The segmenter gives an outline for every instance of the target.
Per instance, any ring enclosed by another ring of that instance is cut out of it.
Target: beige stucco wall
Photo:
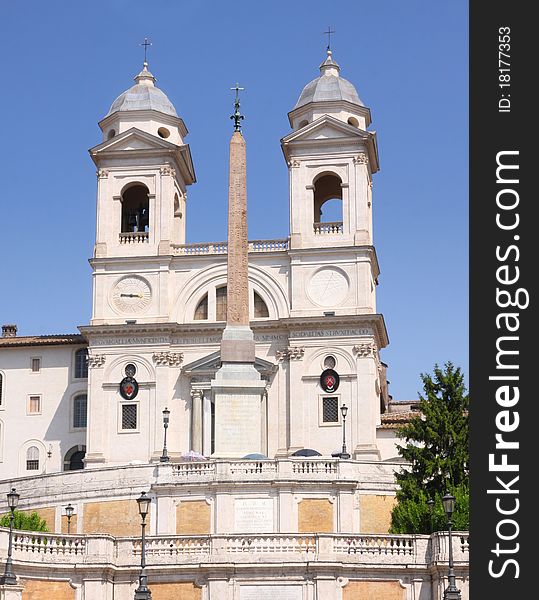
[[[343,600],[405,600],[405,591],[398,581],[351,581],[343,588]]]
[[[201,588],[197,588],[192,582],[182,582],[180,583],[152,583],[151,586],[152,600],[172,600],[176,598],[183,600],[201,600],[202,596],[202,592]]]
[[[211,508],[205,500],[189,501],[179,503],[176,508],[176,533],[188,535],[209,534],[210,530]]]
[[[298,533],[328,533],[333,531],[333,505],[326,499],[303,499],[298,506]]]
[[[396,503],[396,497],[387,495],[362,495],[360,498],[360,533],[388,533],[391,522],[391,512]]]
[[[138,506],[136,500],[122,500],[118,501],[113,501],[89,503],[84,504],[84,511],[82,533],[107,533],[116,536],[139,536],[141,528],[141,519],[138,510]],[[148,524],[150,518],[149,514],[145,520]]]
[[[23,579],[22,583],[24,587],[22,595],[22,600],[42,600],[46,599],[57,600],[75,600],[75,591],[67,581],[38,580],[28,579]]]

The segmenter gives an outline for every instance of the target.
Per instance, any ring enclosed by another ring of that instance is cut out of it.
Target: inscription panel
[[[302,600],[302,587],[298,585],[250,585],[246,586],[240,586],[240,600]]]
[[[236,499],[234,509],[234,524],[235,532],[240,533],[266,533],[274,531],[274,503],[273,499],[259,498],[251,499]]]

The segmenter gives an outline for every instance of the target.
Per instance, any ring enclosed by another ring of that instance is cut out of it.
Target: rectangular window
[[[29,414],[40,414],[41,412],[41,397],[39,396],[30,396],[29,398],[28,411]]]
[[[339,423],[339,414],[338,397],[324,397],[322,400],[322,423]]]
[[[137,404],[122,404],[122,411],[121,415],[122,423],[122,430],[137,430]]]
[[[88,378],[88,351],[85,347],[76,351],[75,356],[75,378]]]
[[[74,398],[73,405],[73,428],[83,428],[87,427],[87,394],[80,394]]]
[[[41,359],[39,358],[31,358],[31,371],[34,373],[40,372],[41,366]]]

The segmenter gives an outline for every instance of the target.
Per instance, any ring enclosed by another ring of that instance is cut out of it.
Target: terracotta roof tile
[[[56,335],[28,336],[0,337],[0,347],[38,346],[39,345],[57,345],[80,344],[87,344],[86,338],[79,334],[57,334]]]

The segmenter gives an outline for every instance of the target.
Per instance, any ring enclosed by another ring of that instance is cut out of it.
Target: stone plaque
[[[247,454],[260,452],[261,444],[260,410],[261,394],[241,393],[241,390],[231,388],[229,395],[222,393],[215,394],[215,448],[214,457],[232,457],[241,458]]]
[[[299,585],[242,585],[240,588],[240,600],[302,600],[302,587]]]
[[[235,499],[234,522],[234,528],[236,533],[269,533],[274,531],[274,500],[270,498],[255,498],[251,499]]]

